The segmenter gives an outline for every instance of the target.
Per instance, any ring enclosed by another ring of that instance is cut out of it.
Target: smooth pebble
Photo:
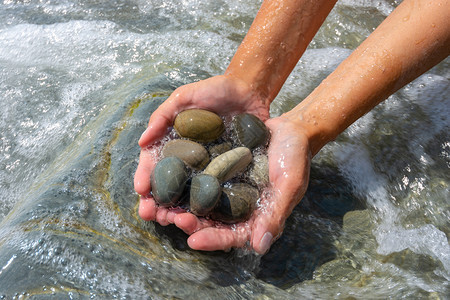
[[[233,223],[246,221],[253,211],[259,198],[258,190],[249,184],[241,183],[235,183],[224,187],[220,200],[215,210],[213,211],[212,216],[215,220],[221,221],[225,223]]]
[[[237,141],[239,145],[247,147],[253,149],[266,143],[269,137],[269,131],[265,124],[257,117],[255,115],[244,113],[234,116],[232,122],[232,127],[235,132],[237,137]]]
[[[192,179],[190,191],[190,206],[191,212],[198,216],[206,216],[217,204],[219,200],[221,193],[222,189],[218,180],[213,176],[205,174],[201,174],[193,177]]]
[[[185,162],[188,166],[194,169],[199,170],[203,169],[209,162],[209,154],[205,147],[198,143],[188,140],[176,139],[168,142],[164,147],[162,151],[163,157],[175,156],[179,158]]]
[[[187,138],[195,141],[207,143],[218,139],[224,131],[225,127],[222,119],[216,114],[207,110],[197,109],[189,109],[178,114],[174,121],[174,128],[181,137]]]
[[[188,174],[185,165],[182,160],[176,157],[168,157],[160,160],[156,165],[151,175],[151,182],[152,194],[156,202],[162,206],[174,206],[178,203],[183,193],[188,178]]]
[[[222,183],[232,178],[245,169],[249,165],[252,160],[252,154],[249,148],[243,147],[238,147],[222,154],[212,160],[203,172],[204,174],[208,174],[214,176]]]

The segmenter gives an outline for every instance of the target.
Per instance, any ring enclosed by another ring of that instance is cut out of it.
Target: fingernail
[[[141,134],[141,136],[139,140],[141,140],[144,135],[149,131],[150,127],[147,127],[145,131]]]
[[[260,252],[263,254],[267,252],[271,245],[272,244],[273,236],[270,232],[266,232],[261,239],[259,244]]]

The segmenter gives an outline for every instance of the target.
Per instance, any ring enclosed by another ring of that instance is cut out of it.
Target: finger
[[[136,192],[141,195],[147,196],[150,192],[151,187],[150,182],[150,175],[154,168],[158,156],[157,149],[151,148],[153,149],[142,149],[140,153],[139,163],[134,177],[134,187]]]
[[[171,224],[174,224],[175,222],[174,220],[177,214],[175,211],[173,211],[169,210],[166,217],[167,221]]]
[[[168,128],[172,126],[175,118],[178,113],[191,105],[191,101],[189,101],[190,94],[188,89],[185,87],[180,87],[173,92],[153,113],[150,118],[149,123],[147,128],[141,136],[139,143],[140,147],[145,147],[158,140],[162,138],[167,132]]]
[[[163,207],[158,207],[156,214],[156,222],[157,222],[162,226],[166,226],[170,224],[168,220],[167,219],[168,209]]]
[[[189,247],[196,250],[211,251],[221,250],[225,250],[236,247],[243,247],[250,238],[250,230],[247,226],[243,226],[236,229],[232,229],[228,227],[221,228],[211,227],[206,228],[192,234],[188,239],[188,243]]]
[[[294,208],[303,196],[305,192],[307,185],[309,173],[309,166],[297,166],[301,172],[293,172],[297,176],[282,176],[272,179],[269,168],[269,176],[271,180],[272,187],[268,192],[264,193],[260,203],[261,208],[255,218],[253,226],[251,241],[252,246],[255,251],[260,254],[265,254],[273,243],[281,234],[284,228],[285,221],[289,216]],[[288,172],[288,174],[293,175],[293,174]]]
[[[141,136],[138,142],[139,146],[142,148],[146,147],[151,144],[160,139],[167,134],[169,128],[172,124],[172,120],[164,115],[155,115],[156,111],[154,112],[155,118],[150,121],[148,126]]]
[[[195,232],[207,227],[213,226],[213,222],[205,219],[201,219],[197,217],[191,213],[182,213],[177,215],[174,219],[174,224],[181,229],[187,234],[190,235]]]
[[[148,221],[154,221],[156,218],[157,206],[155,202],[152,198],[141,197],[140,199],[139,208],[139,215],[143,220]]]

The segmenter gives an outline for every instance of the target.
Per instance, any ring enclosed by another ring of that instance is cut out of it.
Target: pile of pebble
[[[232,223],[244,221],[250,216],[256,205],[260,192],[256,186],[260,186],[260,182],[252,185],[241,178],[248,178],[248,173],[255,170],[255,160],[252,152],[265,146],[269,138],[269,131],[263,122],[256,116],[249,114],[240,114],[232,117],[230,129],[232,133],[228,137],[231,141],[224,140],[223,136],[226,128],[221,117],[210,111],[198,109],[191,109],[179,113],[174,122],[174,129],[179,138],[171,140],[165,144],[161,151],[162,157],[156,165],[151,175],[152,194],[156,202],[161,206],[170,207],[181,205],[187,205],[187,209],[194,214],[227,223]],[[259,177],[267,177],[267,155],[255,155],[265,175]],[[268,180],[255,176],[263,182]]]

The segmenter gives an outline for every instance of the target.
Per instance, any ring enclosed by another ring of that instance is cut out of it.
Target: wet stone
[[[176,157],[167,157],[159,161],[156,165],[151,175],[151,180],[152,194],[156,202],[162,206],[172,206],[178,204],[188,179],[188,174],[185,165],[182,160]]]
[[[256,206],[256,203],[259,197],[259,193],[257,189],[248,184],[242,183],[235,183],[228,186],[225,186],[221,195],[219,203],[212,213],[212,218],[225,223],[233,223],[242,222],[248,219]]]
[[[220,185],[218,180],[213,176],[205,174],[201,174],[192,178],[190,193],[190,208],[192,213],[198,216],[206,216],[217,204],[219,200],[221,193],[222,189]]]
[[[239,145],[247,147],[253,149],[261,145],[265,145],[269,137],[269,130],[261,120],[254,115],[245,113],[234,116],[232,122],[232,126],[237,136],[237,141]]]
[[[185,162],[188,166],[194,169],[199,170],[203,169],[209,162],[209,155],[207,150],[201,144],[188,140],[176,139],[168,142],[164,147],[162,151],[163,157],[167,157],[174,156],[179,158]]]
[[[249,165],[252,160],[252,154],[249,148],[243,147],[239,147],[224,153],[213,159],[203,172],[204,174],[208,174],[214,176],[222,183],[232,178],[245,169]]]
[[[268,157],[265,155],[255,155],[252,163],[248,173],[248,178],[252,184],[259,186],[266,186],[269,182],[269,174]]]
[[[179,113],[175,119],[174,123],[174,127],[177,133],[182,137],[190,139],[199,142],[210,142],[219,138],[224,131],[225,127],[221,118],[216,114],[207,110],[197,109],[191,109]]]
[[[232,147],[231,143],[227,142],[226,142],[218,144],[214,145],[213,145],[210,147],[209,147],[208,151],[211,157],[214,158],[232,149]]]

